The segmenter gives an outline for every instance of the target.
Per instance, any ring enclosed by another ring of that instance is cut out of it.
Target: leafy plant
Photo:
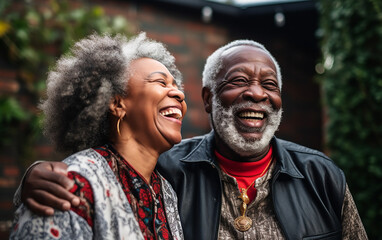
[[[0,132],[2,136],[0,143],[0,148],[5,149],[12,145],[13,152],[17,153],[17,157],[27,159],[34,162],[35,152],[32,147],[41,136],[40,120],[41,116],[36,107],[45,90],[45,82],[48,70],[59,56],[65,53],[74,42],[94,32],[114,34],[118,33],[130,35],[129,26],[124,17],[116,16],[107,16],[102,7],[91,5],[82,1],[49,0],[41,1],[17,1],[3,0],[0,4],[0,50],[8,54],[4,55],[16,71],[18,81],[20,88],[19,92],[6,94],[0,98]]]
[[[382,232],[380,226],[382,219],[382,210],[380,206],[382,201],[382,82],[382,2],[375,0],[364,1],[352,0],[343,1],[339,0],[320,0],[320,30],[322,42],[322,61],[326,71],[319,78],[321,82],[324,96],[328,120],[327,131],[327,146],[331,156],[338,165],[344,170],[349,186],[370,239],[381,239]]]

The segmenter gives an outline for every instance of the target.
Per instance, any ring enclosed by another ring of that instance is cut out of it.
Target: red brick
[[[20,171],[18,167],[14,165],[10,165],[6,166],[3,166],[3,172],[4,176],[9,177],[18,177],[20,173]]]
[[[10,209],[14,206],[13,205],[12,201],[0,201],[0,209]]]
[[[53,151],[53,147],[49,145],[40,145],[36,146],[36,148],[39,153],[40,154],[44,157],[51,155]]]
[[[13,157],[12,157],[5,155],[0,155],[0,161],[2,165],[16,162],[16,159]]]
[[[11,179],[7,178],[0,178],[0,188],[8,188],[17,187],[18,185],[18,181],[16,179],[12,178]]]
[[[13,81],[1,81],[1,77],[0,79],[0,93],[17,93],[19,91],[20,87],[18,83],[19,82]]]
[[[4,69],[0,69],[0,79],[16,79],[17,75],[17,72],[12,70]]]

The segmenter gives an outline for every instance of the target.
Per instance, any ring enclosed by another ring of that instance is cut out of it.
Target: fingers
[[[67,178],[67,166],[65,163],[61,162],[44,162],[34,167],[30,172],[28,176],[27,181],[43,180],[42,179],[49,181],[54,182],[62,186],[67,189],[69,189],[73,186],[73,182],[71,179]]]
[[[44,214],[49,213],[53,214],[53,209],[57,209],[62,211],[66,211],[70,209],[71,208],[71,204],[69,201],[58,198],[55,196],[46,191],[39,190],[35,190],[32,192],[33,198],[27,198],[26,203],[29,208],[34,212],[38,214],[43,213]]]
[[[61,162],[50,162],[51,167],[53,171],[54,172],[55,172],[62,175],[66,176],[67,174],[67,165],[65,163]]]
[[[37,180],[32,184],[40,186],[39,188],[35,189],[31,189],[29,192],[29,196],[39,203],[44,205],[64,211],[69,210],[71,206],[78,206],[80,199],[75,195],[67,190],[67,189],[56,183],[43,180]]]
[[[41,179],[36,179],[37,181],[41,180],[47,182],[55,183],[55,184],[60,186],[60,188],[65,188],[63,189],[69,190],[73,187],[74,183],[74,181],[69,178],[65,175],[62,175],[55,172],[44,172],[42,176],[41,174]],[[52,188],[54,189],[49,189],[53,191],[56,189]],[[40,187],[44,187],[39,185],[38,185]],[[50,192],[53,194],[54,194],[54,192]],[[30,180],[33,181],[33,179]]]
[[[80,202],[80,198],[68,191],[73,187],[74,182],[66,176],[67,174],[67,164],[60,162],[43,162],[31,169],[25,180],[22,191],[22,199],[31,210],[37,214],[42,215],[49,215],[53,214],[55,208],[64,211],[69,210],[73,206],[78,206]]]
[[[39,215],[45,215],[49,216],[54,214],[54,209],[40,204],[31,198],[27,198],[26,200],[25,198],[25,203],[31,210],[33,212]]]
[[[65,175],[58,174],[55,172],[47,172],[44,176],[46,180],[50,180],[48,181],[41,181],[40,183],[36,182],[36,185],[41,186],[39,189],[46,191],[50,193],[56,197],[55,199],[59,199],[68,201],[73,206],[77,206],[80,204],[80,200],[78,196],[75,195],[69,191],[73,186],[74,185],[74,181],[70,179]],[[61,203],[59,203],[57,201],[56,205]],[[67,209],[70,209],[70,205],[69,208]],[[48,204],[50,203],[49,201]]]
[[[74,207],[76,207],[80,205],[80,198],[74,195],[74,196],[71,201],[71,205]]]

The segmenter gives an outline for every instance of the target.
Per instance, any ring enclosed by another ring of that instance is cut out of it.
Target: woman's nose
[[[174,88],[169,91],[169,96],[175,98],[180,102],[184,101],[185,97],[185,94],[180,90],[176,88]]]

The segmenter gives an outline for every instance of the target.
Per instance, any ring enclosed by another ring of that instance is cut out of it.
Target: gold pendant
[[[236,218],[234,222],[234,225],[236,229],[242,232],[244,232],[250,229],[252,225],[252,220],[248,217],[244,216],[240,216]]]
[[[241,206],[240,209],[242,216],[237,217],[234,221],[234,227],[238,230],[242,232],[244,232],[250,229],[252,225],[252,220],[248,217],[246,216],[247,204],[249,204],[250,200],[247,194],[247,190],[243,188],[240,196],[237,197],[243,200],[241,201],[243,201]]]

